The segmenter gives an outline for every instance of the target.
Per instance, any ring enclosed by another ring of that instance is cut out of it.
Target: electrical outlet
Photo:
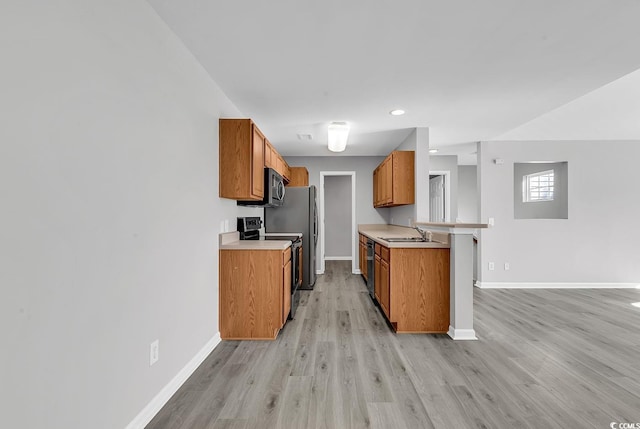
[[[229,223],[229,219],[225,219],[224,222],[224,230],[225,232],[229,232],[230,230]]]
[[[495,219],[493,217],[489,217],[488,220],[488,225],[493,226],[494,226],[495,222]]]
[[[154,340],[150,345],[150,351],[149,356],[150,362],[150,366],[154,365],[159,359],[159,340]]]
[[[489,262],[488,264],[488,268],[491,272],[492,271],[495,269],[495,265],[494,262]]]
[[[507,262],[505,262],[504,265],[504,270],[507,271],[510,269],[510,264]]]

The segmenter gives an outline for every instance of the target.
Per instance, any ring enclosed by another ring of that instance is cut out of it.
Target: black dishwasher
[[[371,297],[371,298],[375,300],[375,277],[374,273],[375,251],[375,243],[372,239],[368,238],[366,244],[367,250],[367,288]]]

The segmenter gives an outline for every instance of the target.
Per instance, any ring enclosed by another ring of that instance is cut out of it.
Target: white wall
[[[352,240],[353,236],[352,225],[352,197],[351,193],[352,189],[351,176],[325,176],[324,182],[325,198],[325,257],[352,257]]]
[[[443,155],[439,156],[431,156],[429,161],[430,163],[429,167],[430,172],[439,171],[449,171],[449,187],[450,207],[449,222],[455,222],[458,216],[458,190],[459,184],[458,173],[457,156],[453,155]]]
[[[458,191],[457,195],[458,207],[458,217],[461,222],[473,223],[478,221],[479,205],[477,191],[477,167],[474,165],[460,165],[458,168]]]
[[[4,1],[0,18],[0,50],[2,54],[0,112],[4,122],[0,129],[0,192],[2,196],[2,221],[0,225],[0,282],[3,292],[0,301],[2,426],[9,428],[124,428],[205,344],[218,334],[218,236],[220,221],[229,219],[234,230],[236,202],[218,199],[218,117],[241,115],[146,2],[139,0],[54,0],[46,2]],[[160,361],[149,367],[149,344],[160,339]]]
[[[373,170],[383,161],[385,157],[351,157],[347,156],[307,157],[288,156],[284,158],[290,166],[305,166],[309,172],[309,184],[318,187],[319,193],[320,171],[356,171],[356,224],[387,224],[387,209],[373,209]],[[316,261],[316,269],[320,270],[321,258],[317,256]],[[316,255],[320,254],[320,240],[318,240]],[[352,239],[358,240],[357,235]]]
[[[480,278],[481,282],[616,283],[640,283],[640,266],[637,258],[640,229],[635,226],[635,221],[640,218],[640,200],[637,196],[639,183],[637,163],[640,158],[640,142],[589,141],[545,142],[481,142],[479,154],[481,220],[486,223],[489,217],[495,218],[495,226],[481,231],[481,267]],[[568,219],[514,219],[513,163],[528,161],[568,161]],[[489,261],[495,262],[496,271],[488,271],[487,266]],[[492,162],[496,158],[504,159],[504,164],[498,166]],[[503,262],[510,262],[510,271],[504,271]]]

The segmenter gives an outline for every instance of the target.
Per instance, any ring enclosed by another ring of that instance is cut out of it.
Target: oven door
[[[300,299],[300,293],[299,288],[302,283],[302,250],[302,246],[300,241],[292,243],[292,284],[291,291],[292,295],[291,300],[291,311],[289,315],[290,320],[294,318]]]

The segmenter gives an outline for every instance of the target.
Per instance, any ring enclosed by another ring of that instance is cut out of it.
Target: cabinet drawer
[[[382,259],[387,261],[387,263],[390,259],[390,252],[389,248],[383,247],[385,246],[381,246],[381,250],[380,254]]]
[[[289,261],[291,260],[291,247],[290,247],[283,251],[283,265],[284,265]]]
[[[375,254],[379,256],[381,255],[381,250],[382,246],[380,244],[376,243],[375,244]]]

